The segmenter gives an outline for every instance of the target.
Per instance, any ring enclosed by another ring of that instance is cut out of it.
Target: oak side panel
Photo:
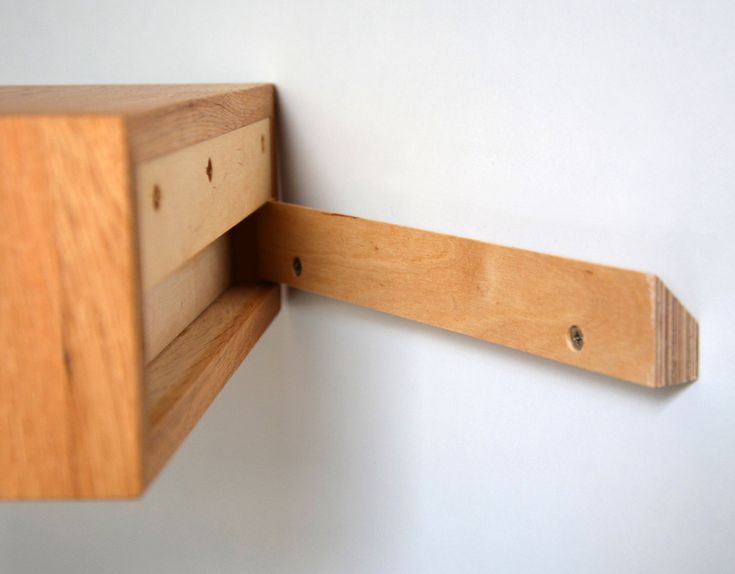
[[[146,453],[146,483],[153,479],[192,429],[279,311],[280,305],[280,286],[260,283],[248,286],[232,287],[222,295],[146,367],[146,395],[145,399],[148,430]]]
[[[258,270],[262,279],[274,281],[457,332],[635,383],[652,387],[679,384],[696,379],[696,322],[655,276],[388,224],[280,203],[271,202],[257,213]],[[678,339],[675,349],[663,338],[665,315],[690,325],[687,337]],[[582,334],[581,348],[574,348],[573,327]],[[668,294],[668,312],[660,311],[662,293]]]
[[[0,363],[0,496],[7,498],[127,497],[139,494],[142,485],[141,450],[141,347],[134,229],[128,177],[128,155],[123,121],[113,117],[5,117],[0,117],[0,152],[4,172],[0,182],[0,341],[5,355]]]

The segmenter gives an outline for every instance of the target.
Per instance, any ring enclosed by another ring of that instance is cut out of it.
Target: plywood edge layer
[[[657,351],[654,381],[654,386],[661,387],[683,384],[695,381],[698,377],[699,347],[699,328],[696,320],[658,277],[653,276],[652,280],[655,303],[655,324],[657,344]]]
[[[272,284],[260,283],[249,286],[232,287],[222,295],[145,368],[146,391],[145,407],[148,425],[146,456],[146,482],[152,480],[193,427],[276,315],[280,307],[280,287]]]
[[[272,144],[269,119],[264,119],[255,123],[138,166],[136,170],[136,198],[141,256],[141,270],[143,289],[149,290],[212,242],[267,202],[272,197]]]
[[[681,347],[681,330],[671,322],[677,315],[676,325],[688,324],[665,297],[654,298],[647,274],[332,213],[271,201],[256,214],[259,277],[460,333],[645,386],[671,385],[678,375],[662,373],[660,353],[662,339]],[[696,360],[689,350],[691,361],[685,369],[694,373]],[[651,320],[660,313],[659,322]]]

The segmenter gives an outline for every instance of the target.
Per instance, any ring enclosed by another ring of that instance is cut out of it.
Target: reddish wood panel
[[[0,117],[0,153],[5,171],[0,181],[0,211],[3,217],[0,236],[0,335],[4,356],[0,369],[0,496],[7,498],[116,497],[136,495],[142,487],[141,442],[141,361],[137,265],[124,126],[117,118],[93,117],[68,118]]]

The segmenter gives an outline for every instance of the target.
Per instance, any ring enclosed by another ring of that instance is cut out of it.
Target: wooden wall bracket
[[[657,276],[542,254],[281,203],[270,202],[257,213],[258,272],[262,278],[396,315],[649,387],[662,387],[691,382],[697,377],[697,323]]]
[[[18,87],[0,89],[0,219],[0,341],[5,352],[0,367],[0,497],[8,499],[133,497],[140,494],[165,464],[279,311],[281,283],[496,343],[645,386],[662,387],[695,381],[698,367],[698,328],[695,320],[656,276],[305,208],[277,201],[274,89],[269,85],[217,85],[213,86]]]

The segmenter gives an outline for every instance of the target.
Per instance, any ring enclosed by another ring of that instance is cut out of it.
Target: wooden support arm
[[[698,363],[698,325],[694,319],[656,276],[506,247],[272,201],[257,213],[258,268],[262,278],[453,331],[642,385],[656,388],[695,381]]]

